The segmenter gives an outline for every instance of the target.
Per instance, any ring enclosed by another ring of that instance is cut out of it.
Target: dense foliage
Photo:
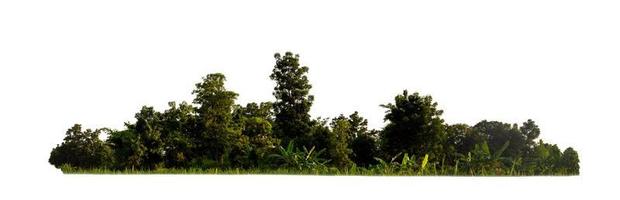
[[[404,91],[394,97],[394,101],[380,106],[386,109],[385,120],[388,124],[381,130],[368,130],[368,121],[357,112],[347,115],[342,114],[331,119],[319,118],[312,119],[309,113],[314,97],[309,93],[311,88],[307,75],[309,68],[299,64],[299,56],[286,51],[285,55],[275,54],[275,65],[270,77],[276,84],[274,90],[275,102],[248,103],[244,106],[235,104],[238,94],[225,88],[226,77],[219,73],[209,74],[195,85],[193,103],[169,103],[169,108],[161,113],[152,107],[144,106],[135,116],[135,122],[126,122],[123,130],[100,129],[83,131],[80,125],[76,124],[68,130],[63,142],[52,150],[49,161],[54,166],[66,172],[121,173],[125,172],[154,173],[267,173],[389,175],[570,175],[579,174],[579,154],[571,147],[561,151],[556,144],[546,143],[539,139],[540,129],[533,120],[528,120],[520,125],[501,122],[484,120],[472,126],[465,124],[446,124],[442,118],[442,112],[432,97]],[[102,133],[108,138],[102,141],[99,137]]]

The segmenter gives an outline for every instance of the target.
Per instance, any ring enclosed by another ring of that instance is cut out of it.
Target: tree
[[[328,122],[329,120],[319,117],[312,120],[310,127],[311,127],[309,135],[298,138],[294,140],[294,144],[298,146],[305,146],[308,148],[314,147],[318,150],[322,150],[328,148],[329,139],[331,132]],[[305,144],[307,145],[297,145],[297,143]]]
[[[560,165],[559,164],[562,157],[562,153],[556,144],[548,144],[539,139],[539,142],[534,145],[533,153],[526,158],[525,162],[524,169],[530,173],[537,174],[551,174],[555,172],[559,169]]]
[[[371,165],[376,164],[376,160],[375,157],[379,157],[379,153],[377,137],[379,131],[373,130],[360,134],[352,140],[352,142],[350,146],[352,151],[351,159],[357,164],[355,165],[367,167]]]
[[[443,148],[445,155],[445,161],[452,164],[458,159],[463,157],[473,150],[476,144],[482,143],[482,140],[478,139],[472,132],[472,128],[466,124],[455,124],[451,125],[446,125],[446,138],[444,141]]]
[[[58,168],[65,164],[68,164],[72,166],[85,169],[96,168],[103,168],[111,166],[112,162],[112,150],[102,141],[99,138],[100,133],[109,129],[97,129],[94,131],[90,129],[83,131],[80,124],[76,124],[68,130],[62,144],[56,146],[52,151],[48,162]]]
[[[572,147],[568,147],[562,154],[560,164],[561,167],[565,169],[568,174],[573,174],[578,175],[580,167],[579,166],[579,159],[578,154]]]
[[[196,84],[196,88],[193,92],[196,96],[193,102],[199,105],[198,110],[198,123],[197,132],[193,137],[195,145],[194,152],[199,159],[198,162],[204,162],[210,160],[217,161],[218,165],[223,166],[228,158],[236,156],[244,149],[247,144],[247,138],[242,135],[240,130],[235,128],[232,122],[232,110],[237,93],[225,89],[224,84],[226,79],[224,75],[219,73],[210,74],[203,78],[203,82]]]
[[[270,123],[274,123],[273,103],[269,102],[262,102],[259,104],[252,102],[253,103],[249,103],[244,107],[240,105],[235,105],[233,113],[233,120],[238,123],[240,119],[244,117],[256,117],[261,118],[266,120]]]
[[[259,105],[255,103],[248,103],[245,107],[237,105],[233,114],[233,120],[244,136],[248,137],[249,141],[249,145],[246,151],[247,155],[246,154],[245,165],[256,166],[260,165],[259,161],[263,160],[272,151],[274,151],[279,144],[279,140],[272,135],[272,126],[273,118],[271,103],[267,102],[264,102]]]
[[[135,133],[139,136],[140,144],[144,146],[144,152],[142,160],[142,167],[150,169],[155,169],[160,167],[163,165],[164,151],[164,144],[161,138],[162,127],[160,126],[161,122],[161,113],[156,111],[151,107],[143,106],[139,113],[136,113],[135,117],[137,121],[135,125]]]
[[[351,125],[348,119],[344,115],[340,115],[339,117],[333,119],[330,124],[331,130],[328,135],[327,151],[333,165],[342,168],[349,166],[353,163],[348,156],[353,152],[348,148],[349,141],[350,141],[349,137],[353,136]]]
[[[273,94],[276,99],[274,105],[275,116],[274,131],[277,136],[281,139],[283,144],[287,144],[292,140],[307,136],[311,130],[311,122],[309,113],[314,97],[308,93],[312,86],[311,86],[307,77],[308,67],[304,66],[300,68],[299,59],[299,55],[294,55],[290,52],[286,52],[283,57],[278,53],[275,54],[276,63],[270,78],[276,82]],[[295,144],[307,145],[298,140]]]
[[[526,156],[533,153],[533,149],[535,144],[536,144],[535,139],[537,139],[540,134],[540,130],[533,120],[529,119],[519,128],[519,129],[521,133],[525,139],[525,144],[523,147],[524,149],[522,150],[524,155]]]
[[[196,129],[196,119],[194,107],[184,101],[177,107],[176,102],[169,102],[170,108],[161,115],[161,123],[162,131],[161,138],[164,144],[164,148],[165,156],[164,160],[167,167],[177,168],[178,167],[184,167],[188,166],[191,159],[191,149],[193,146],[190,137]]]
[[[350,125],[350,131],[351,135],[349,137],[350,142],[352,141],[359,136],[363,135],[367,133],[368,129],[367,124],[368,126],[368,121],[362,117],[361,117],[357,111],[356,111],[350,115],[349,116],[348,121]]]
[[[488,142],[488,145],[492,152],[499,150],[508,140],[510,144],[504,153],[504,156],[514,158],[521,157],[525,146],[525,138],[521,132],[516,124],[512,124],[504,123],[496,121],[490,121],[484,120],[474,125],[473,130],[475,134],[483,138],[483,140]]]
[[[135,131],[135,125],[127,123],[124,124],[128,129],[121,131],[112,131],[108,137],[107,142],[111,147],[114,151],[115,168],[120,169],[129,169],[140,168],[142,163],[143,157],[146,151],[146,147],[141,143],[140,137]]]
[[[417,155],[429,154],[430,160],[441,158],[441,141],[445,133],[445,129],[441,115],[444,111],[437,109],[437,103],[433,101],[431,96],[420,96],[417,92],[411,95],[405,90],[402,94],[396,96],[394,104],[390,103],[386,105],[380,105],[387,109],[384,120],[388,122],[381,135],[381,146],[384,152],[390,157],[394,156],[400,153],[407,153]]]

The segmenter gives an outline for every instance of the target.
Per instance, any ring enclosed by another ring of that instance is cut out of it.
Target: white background
[[[620,8],[616,1],[533,0],[501,1],[228,1],[224,3],[196,1],[132,1],[128,0],[88,1],[6,1],[0,1],[0,199],[110,199],[257,198],[300,199],[362,198],[366,199],[413,198],[558,199],[617,198],[618,158],[618,73],[620,49]],[[88,128],[108,127],[121,129],[124,121],[130,121],[142,105],[152,105],[162,112],[168,101],[191,101],[193,85],[208,73],[223,72],[228,78],[227,87],[239,93],[238,103],[272,100],[273,83],[268,77],[274,64],[273,53],[286,51],[300,54],[302,64],[310,67],[311,93],[317,97],[311,113],[315,117],[333,117],[341,113],[348,114],[356,110],[369,119],[371,128],[382,128],[384,111],[379,105],[389,102],[404,89],[432,95],[444,112],[446,122],[474,124],[483,119],[520,123],[530,118],[538,123],[542,131],[541,138],[564,148],[572,145],[580,154],[582,175],[575,177],[476,178],[429,177],[197,176],[65,176],[47,162],[51,149],[62,140],[67,129],[76,122]]]

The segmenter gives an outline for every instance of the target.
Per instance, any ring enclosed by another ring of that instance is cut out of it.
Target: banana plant
[[[268,157],[276,160],[282,163],[280,167],[287,167],[300,169],[309,168],[324,168],[329,161],[329,160],[321,158],[321,155],[325,152],[325,148],[315,152],[315,146],[308,150],[305,146],[302,151],[294,147],[293,141],[290,141],[286,148],[280,146],[277,153],[269,155]]]
[[[480,169],[484,171],[489,168],[498,168],[504,162],[509,162],[511,158],[503,157],[502,155],[509,145],[511,141],[506,141],[501,148],[491,154],[489,147],[486,141],[481,144],[476,144],[473,151],[468,153],[467,157],[465,159],[467,166],[470,170],[476,169]]]

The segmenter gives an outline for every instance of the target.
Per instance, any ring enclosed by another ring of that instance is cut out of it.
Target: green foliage
[[[329,157],[332,161],[332,164],[337,167],[342,168],[348,167],[352,165],[352,161],[350,160],[349,155],[353,152],[348,147],[349,141],[349,137],[351,137],[355,134],[352,131],[351,124],[348,119],[341,115],[337,118],[334,118],[330,124],[332,130],[329,132],[328,137],[327,148]]]
[[[528,171],[531,173],[538,173],[543,174],[555,172],[561,169],[561,163],[562,153],[557,145],[545,143],[541,140],[533,146],[533,154],[528,155],[525,161],[524,170]]]
[[[421,96],[417,93],[409,94],[406,89],[402,94],[396,96],[394,104],[391,103],[381,106],[387,109],[384,120],[389,121],[381,135],[381,146],[383,151],[391,156],[395,155],[400,152],[404,152],[414,154],[423,154],[428,153],[433,161],[442,156],[441,147],[441,141],[445,134],[445,127],[441,118],[442,110],[437,109],[437,103],[433,101],[431,96]]]
[[[140,168],[143,160],[143,155],[145,154],[146,148],[141,142],[139,135],[135,132],[134,128],[121,131],[112,131],[108,137],[107,142],[114,150],[115,166],[116,168],[125,169],[129,168],[132,169],[136,168]]]
[[[236,106],[235,110],[233,113],[233,120],[239,129],[240,128],[243,135],[249,139],[249,144],[244,151],[245,155],[239,164],[244,166],[253,167],[261,165],[260,161],[264,160],[265,156],[274,151],[279,144],[279,140],[272,135],[272,125],[273,121],[272,116],[273,116],[271,103],[265,102],[259,105],[255,103],[250,103],[245,106]]]
[[[474,146],[481,142],[477,142],[483,140],[477,140],[472,133],[472,129],[469,125],[465,124],[456,124],[452,125],[446,125],[446,135],[443,141],[444,161],[450,164],[456,164],[456,162],[464,157],[468,153],[472,151]]]
[[[367,167],[376,164],[376,160],[373,158],[381,156],[379,154],[378,140],[377,139],[378,131],[374,130],[366,133],[361,134],[354,138],[350,146],[351,146],[352,154],[351,158],[357,165]]]
[[[527,120],[527,121],[523,123],[523,124],[519,129],[526,139],[526,146],[532,148],[535,142],[534,141],[540,134],[540,130],[538,126],[539,125],[536,125],[534,121],[530,119]]]
[[[326,168],[326,164],[330,161],[320,157],[325,152],[325,148],[315,152],[315,147],[313,147],[309,150],[304,146],[301,151],[295,147],[293,141],[290,141],[286,148],[280,146],[277,153],[269,155],[269,157],[275,159],[276,163],[278,163],[280,167],[293,168],[301,170],[304,169],[317,169]]]
[[[368,133],[368,126],[367,128],[368,123],[367,119],[365,119],[359,115],[360,114],[356,111],[350,115],[349,116],[348,121],[350,125],[350,133],[352,133],[348,136],[351,143],[355,138],[364,135]]]
[[[164,144],[161,138],[161,131],[162,127],[160,126],[161,114],[153,109],[153,107],[144,106],[139,113],[136,114],[135,117],[137,121],[133,128],[138,136],[140,144],[144,146],[144,152],[142,155],[141,163],[143,167],[150,169],[155,169],[163,165],[164,153]]]
[[[192,174],[198,173],[217,174],[292,174],[335,175],[453,175],[457,176],[490,175],[579,175],[579,154],[571,147],[561,152],[557,145],[545,143],[541,140],[534,142],[540,135],[540,128],[531,118],[521,125],[484,120],[472,126],[465,124],[446,124],[441,117],[443,111],[438,109],[431,96],[422,96],[417,93],[409,94],[406,90],[394,98],[394,102],[381,106],[387,109],[384,120],[388,122],[383,130],[368,130],[368,121],[355,112],[347,116],[341,115],[330,120],[319,117],[311,120],[309,113],[314,97],[308,93],[311,88],[307,77],[308,67],[300,67],[299,56],[288,52],[283,55],[275,54],[276,64],[270,76],[276,83],[274,90],[275,102],[249,103],[244,106],[234,104],[238,94],[225,88],[225,75],[219,73],[209,74],[195,85],[193,104],[169,102],[169,108],[162,112],[155,111],[153,107],[143,106],[135,116],[135,123],[126,122],[124,130],[99,129],[82,131],[81,126],[77,124],[68,130],[62,143],[51,150],[49,162],[66,173],[91,173],[150,174],[169,173]],[[107,140],[102,142],[99,138],[100,133],[108,134]]]
[[[197,118],[195,116],[195,111],[194,107],[185,102],[183,102],[177,107],[175,102],[169,102],[169,109],[164,112],[161,116],[161,124],[162,128],[161,133],[161,139],[164,144],[164,149],[165,155],[164,162],[167,167],[187,167],[191,160],[191,150],[193,146],[191,139],[191,135],[196,129]]]
[[[564,170],[566,170],[565,173],[570,174],[574,174],[578,175],[579,173],[579,159],[578,154],[572,147],[568,147],[562,154],[560,162],[560,167]]]
[[[196,84],[196,88],[193,92],[196,96],[193,102],[199,105],[197,110],[198,114],[198,119],[197,132],[193,134],[191,139],[194,141],[193,151],[195,159],[202,160],[197,162],[203,162],[206,160],[215,160],[220,166],[224,166],[227,157],[234,158],[241,155],[248,142],[247,137],[241,134],[241,130],[234,128],[232,121],[232,110],[237,94],[231,91],[226,90],[224,83],[226,79],[224,75],[219,73],[210,74],[203,78],[203,82]]]
[[[500,148],[494,151],[491,150],[485,140],[482,144],[476,144],[474,150],[468,154],[468,158],[464,159],[465,163],[464,167],[470,171],[470,173],[473,173],[473,170],[479,169],[492,170],[497,170],[507,168],[505,163],[510,162],[510,158],[505,157],[503,156],[505,151],[508,147],[511,141],[506,141]]]
[[[277,53],[274,56],[276,63],[270,78],[276,82],[273,94],[276,99],[274,104],[275,118],[274,131],[279,138],[281,138],[283,143],[287,143],[292,140],[296,140],[302,142],[299,138],[306,137],[311,128],[311,122],[309,113],[314,97],[308,93],[312,86],[311,86],[307,77],[308,67],[304,66],[300,68],[299,59],[299,55],[294,55],[290,52],[286,52],[283,56]],[[309,144],[300,143],[304,146]]]
[[[480,136],[483,140],[487,142],[489,147],[491,151],[495,152],[502,148],[504,144],[508,141],[510,145],[505,149],[505,156],[514,158],[522,156],[523,150],[525,147],[525,138],[521,132],[516,124],[511,125],[511,124],[494,121],[488,121],[484,120],[474,125],[473,130],[474,134]]]
[[[100,132],[107,131],[107,129],[98,129],[94,131],[90,129],[83,131],[80,124],[75,124],[74,126],[67,130],[65,138],[63,140],[62,144],[56,146],[52,151],[48,162],[58,168],[64,165],[69,165],[75,167],[89,169],[87,168],[108,167],[112,164],[112,149],[99,139]]]

